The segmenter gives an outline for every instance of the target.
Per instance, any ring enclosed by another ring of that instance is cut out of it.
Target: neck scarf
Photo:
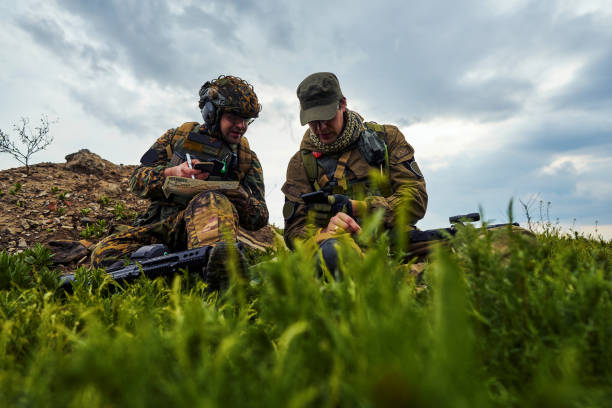
[[[311,131],[309,136],[311,141],[315,146],[318,151],[326,154],[339,152],[345,149],[358,139],[362,126],[359,116],[354,112],[347,109],[344,116],[345,124],[344,130],[342,132],[332,144],[323,144],[317,135]]]

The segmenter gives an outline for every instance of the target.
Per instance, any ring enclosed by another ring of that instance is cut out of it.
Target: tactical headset
[[[215,89],[211,88],[211,82],[206,82],[200,90],[200,106],[202,106],[201,111],[204,123],[208,129],[210,129],[211,134],[215,133],[217,129],[220,117],[220,107],[226,106],[226,98],[219,92]]]

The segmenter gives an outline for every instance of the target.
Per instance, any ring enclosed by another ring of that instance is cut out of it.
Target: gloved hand
[[[345,195],[338,194],[328,195],[328,200],[331,206],[331,217],[338,213],[343,212],[353,218],[353,211],[351,201],[349,197]]]
[[[339,194],[331,194],[327,196],[327,203],[313,203],[307,204],[308,211],[314,214],[314,220],[315,224],[322,227],[327,226],[330,219],[332,217],[338,213],[341,212],[353,217],[351,201],[347,196]]]

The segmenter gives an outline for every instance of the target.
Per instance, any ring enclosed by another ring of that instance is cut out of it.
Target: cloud
[[[299,125],[295,87],[306,75],[318,71],[336,72],[350,106],[370,120],[398,125],[416,150],[416,157],[426,177],[430,194],[430,207],[423,227],[445,225],[447,215],[476,210],[481,203],[492,217],[504,221],[509,198],[540,194],[559,218],[589,217],[609,224],[610,185],[606,177],[612,170],[607,158],[612,156],[612,77],[612,7],[608,1],[531,0],[484,2],[469,0],[459,3],[437,0],[426,2],[365,2],[313,0],[307,4],[277,0],[259,1],[126,1],[86,2],[74,0],[30,1],[0,5],[0,20],[5,28],[0,34],[0,81],[5,97],[0,113],[1,127],[25,114],[35,118],[42,112],[58,118],[56,146],[38,157],[43,160],[56,160],[77,147],[89,147],[109,160],[134,163],[160,133],[187,120],[201,120],[196,105],[198,88],[206,80],[228,72],[252,81],[265,109],[247,134],[264,167],[272,219],[282,226],[280,191],[289,157],[297,151],[304,128]],[[102,140],[129,147],[120,151]]]

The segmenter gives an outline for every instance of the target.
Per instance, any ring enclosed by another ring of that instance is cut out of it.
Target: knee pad
[[[319,245],[321,252],[321,254],[326,266],[333,275],[336,276],[338,267],[338,252],[336,247],[337,239],[329,239],[324,241]],[[321,261],[317,257],[317,268],[321,273],[321,267],[319,263]]]

